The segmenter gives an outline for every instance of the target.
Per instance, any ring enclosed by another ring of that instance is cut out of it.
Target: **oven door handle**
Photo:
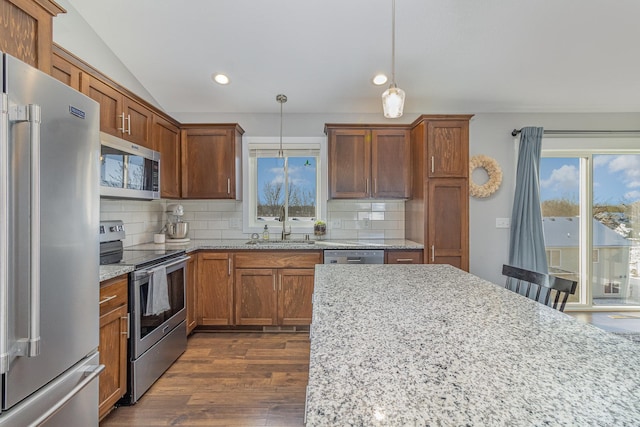
[[[148,269],[139,270],[135,271],[135,275],[150,275],[153,268],[157,268],[157,267],[162,266],[166,267],[164,268],[169,268],[184,262],[185,262],[192,258],[189,256],[182,256],[174,261],[166,263],[161,263],[156,265],[152,268]]]

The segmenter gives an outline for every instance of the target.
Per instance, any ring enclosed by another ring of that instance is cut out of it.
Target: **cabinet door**
[[[410,198],[410,136],[408,130],[396,129],[378,129],[372,131],[372,143],[371,147],[372,165],[372,193],[374,198]]]
[[[469,267],[468,228],[468,189],[467,180],[463,178],[441,178],[428,180],[427,225],[427,240],[428,244],[424,251],[428,258],[427,263],[449,264],[464,270],[468,272]]]
[[[76,90],[80,91],[80,80],[81,70],[77,67],[58,55],[53,54],[52,59],[51,75],[55,78]]]
[[[104,132],[121,138],[123,129],[125,125],[123,111],[123,95],[115,89],[103,82],[83,72],[81,75],[81,92],[88,96],[100,104],[100,130]]]
[[[153,118],[152,133],[153,149],[160,152],[161,156],[160,168],[161,184],[161,198],[180,198],[180,132],[178,128],[171,123],[160,116],[154,115]]]
[[[104,370],[100,375],[99,380],[99,417],[101,418],[108,413],[115,404],[126,392],[127,360],[127,330],[128,326],[127,307],[123,306],[100,317],[100,329],[99,352],[100,363],[106,366]]]
[[[371,193],[371,135],[370,130],[358,129],[349,130],[343,129],[330,130],[329,143],[329,198],[369,198]]]
[[[231,130],[219,129],[190,129],[183,133],[182,142],[182,198],[204,198],[227,199],[235,198],[235,132]]]
[[[197,255],[192,255],[190,260],[187,262],[186,293],[186,326],[187,334],[188,336],[197,325],[197,292],[196,288],[197,284]]]
[[[233,288],[231,259],[231,255],[227,253],[212,253],[204,252],[198,254],[197,268],[198,268],[197,286],[198,308],[197,321],[199,325],[233,325]]]
[[[125,120],[125,130],[122,135],[123,138],[133,143],[149,148],[153,148],[151,136],[152,112],[147,108],[127,97],[123,97],[124,112]]]
[[[314,286],[314,269],[282,269],[278,271],[278,325],[307,325],[311,324],[312,316],[312,298]]]
[[[237,325],[277,325],[276,270],[270,269],[236,269],[236,292],[235,296],[236,300],[236,309],[235,316]]]
[[[427,149],[428,163],[427,165],[429,177],[468,177],[468,121],[439,121],[435,120],[428,122],[427,131]]]

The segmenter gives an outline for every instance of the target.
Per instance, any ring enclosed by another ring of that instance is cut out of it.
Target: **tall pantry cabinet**
[[[469,168],[469,121],[472,115],[422,115],[414,122],[411,130],[412,176],[412,198],[405,203],[405,238],[424,244],[424,263],[450,264],[461,269],[469,271],[469,197],[468,190]]]

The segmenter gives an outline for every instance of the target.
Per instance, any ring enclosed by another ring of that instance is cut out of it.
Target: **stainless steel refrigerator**
[[[99,145],[99,106],[94,101],[36,69],[8,55],[1,54],[2,110],[0,125],[0,368],[2,379],[0,426],[98,426],[98,375],[104,367],[100,365],[97,350],[99,339],[99,189],[98,185]]]

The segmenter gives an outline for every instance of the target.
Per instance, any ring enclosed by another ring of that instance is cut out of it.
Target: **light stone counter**
[[[133,265],[127,265],[116,264],[114,265],[100,265],[99,274],[100,282],[116,277],[123,274],[127,274],[135,269]]]
[[[200,250],[227,250],[231,251],[242,250],[314,250],[337,249],[423,249],[423,245],[409,240],[401,239],[371,240],[346,240],[320,241],[312,240],[308,242],[302,241],[296,241],[284,243],[277,243],[277,241],[262,242],[258,244],[246,244],[250,239],[238,239],[212,240],[195,240],[182,244],[161,244],[147,243],[125,248],[125,249],[148,250],[183,249],[188,253]],[[134,270],[132,266],[118,264],[116,265],[100,265],[100,282]]]
[[[183,249],[187,252],[192,252],[198,250],[312,250],[341,249],[423,249],[423,245],[412,241],[403,239],[365,240],[312,240],[306,241],[298,240],[288,241],[285,243],[275,240],[265,241],[261,241],[257,244],[248,244],[249,239],[229,239],[213,240],[193,240],[184,244],[173,244],[169,243],[161,244],[148,243],[126,248],[124,249],[162,249],[166,248]]]
[[[316,270],[306,422],[306,426],[588,426],[640,426],[640,346],[626,339],[606,332],[462,271],[446,265],[317,265]]]

